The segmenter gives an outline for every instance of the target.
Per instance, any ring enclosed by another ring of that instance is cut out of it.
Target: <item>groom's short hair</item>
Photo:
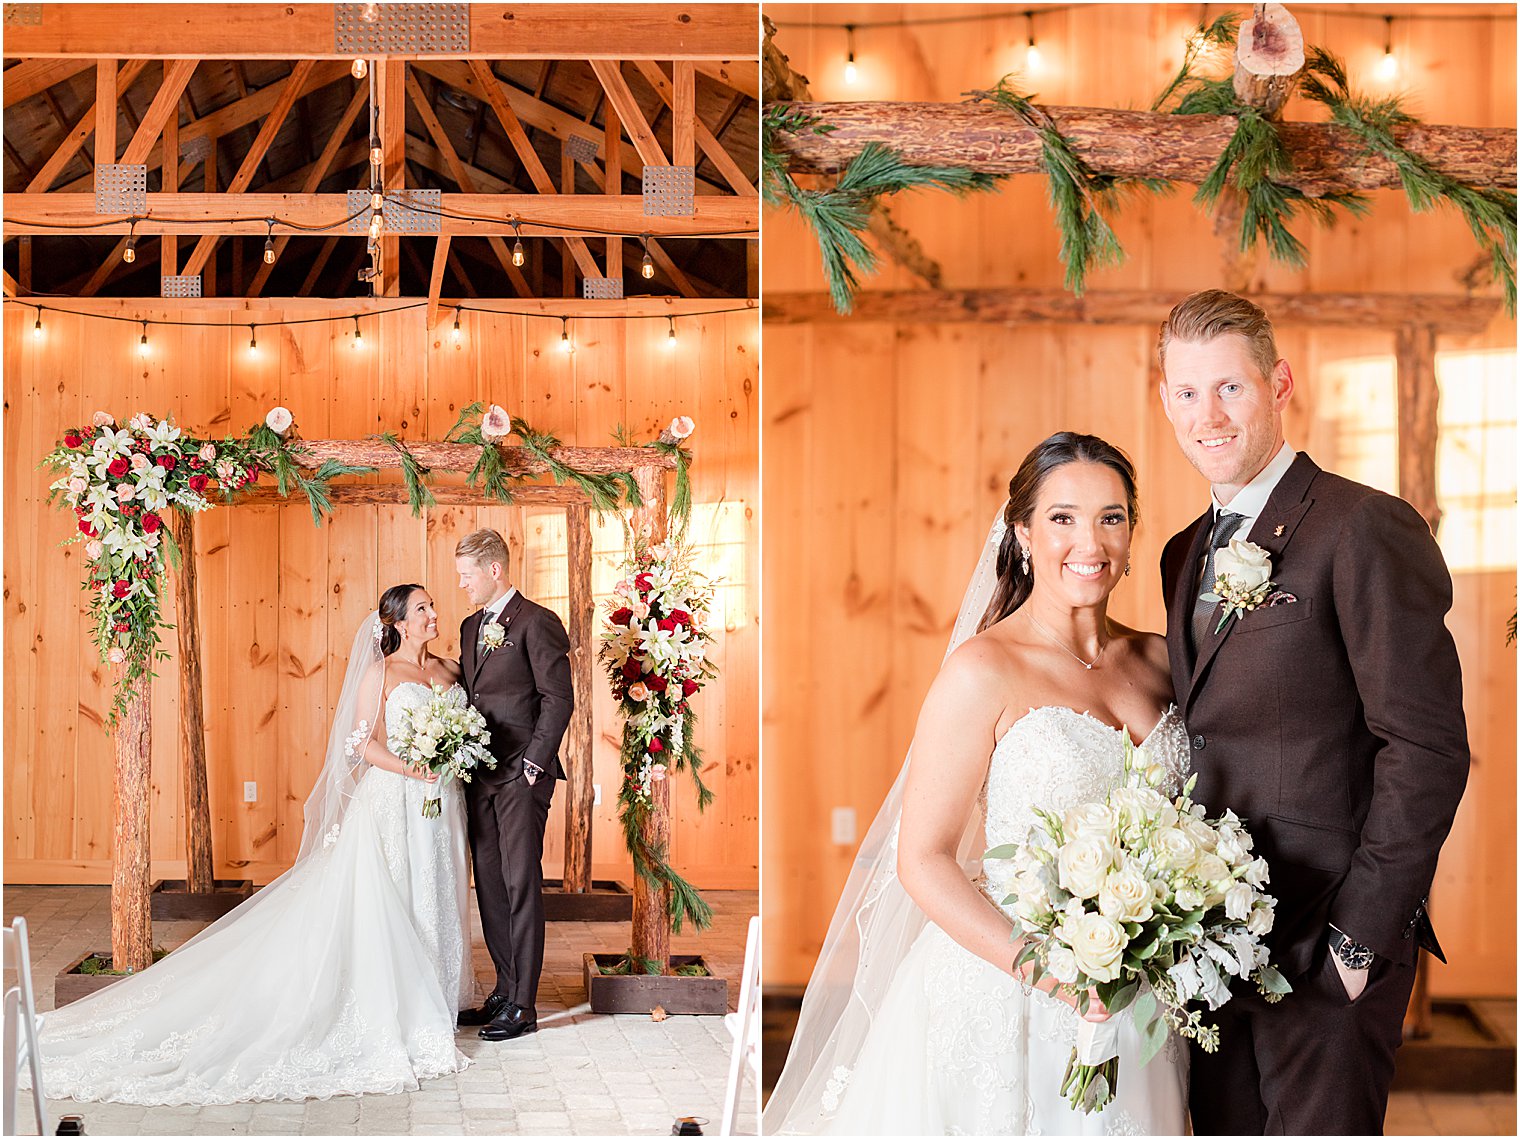
[[[456,547],[456,557],[469,557],[484,566],[494,562],[501,564],[504,575],[509,568],[509,550],[506,542],[495,529],[486,528],[473,531],[460,540]]]
[[[1221,336],[1235,334],[1245,338],[1254,362],[1264,378],[1270,378],[1279,359],[1272,324],[1264,311],[1249,300],[1227,291],[1214,289],[1193,293],[1174,307],[1160,327],[1158,354],[1164,375],[1167,347],[1173,339],[1191,343],[1207,343]]]

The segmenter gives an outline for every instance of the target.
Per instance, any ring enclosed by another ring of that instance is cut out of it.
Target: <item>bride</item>
[[[473,992],[468,964],[466,838],[462,796],[456,783],[443,787],[440,817],[423,818],[421,800],[438,794],[435,775],[410,768],[387,747],[405,710],[428,697],[431,683],[445,685],[463,702],[457,665],[427,653],[438,627],[431,597],[418,585],[389,588],[358,631],[332,724],[323,771],[307,803],[301,848],[293,867],[247,901],[150,968],[45,1016],[40,1041],[47,1096],[146,1105],[198,1105],[416,1090],[419,1081],[459,1071],[469,1062],[454,1046],[454,1017]]]
[[[1055,992],[1048,976],[1033,989],[1011,969],[1020,946],[1011,913],[999,904],[1011,891],[1012,862],[992,862],[978,874],[980,851],[1026,838],[1035,807],[1061,810],[1099,797],[1121,777],[1124,733],[1179,784],[1187,763],[1186,734],[1173,706],[1166,645],[1162,636],[1130,630],[1106,616],[1108,596],[1126,573],[1137,511],[1134,469],[1124,454],[1095,436],[1059,433],[1039,444],[1021,463],[963,604],[947,658],[922,707],[909,759],[860,851],[809,985],[785,1069],[765,1110],[767,1134],[1181,1134],[1185,1126],[1186,1052],[1173,1038],[1148,1066],[1138,1063],[1139,1035],[1123,1015],[1114,1021],[1121,1064],[1116,1097],[1102,1112],[1085,1116],[1060,1097],[1061,1079],[1080,1025],[1072,994]],[[1088,1019],[1107,1018],[1098,1005]]]

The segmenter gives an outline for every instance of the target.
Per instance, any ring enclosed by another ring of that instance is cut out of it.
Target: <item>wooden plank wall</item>
[[[747,589],[758,587],[757,319],[750,313],[679,318],[680,346],[667,350],[665,320],[578,322],[573,356],[558,353],[559,321],[465,312],[461,343],[450,339],[451,318],[429,334],[422,309],[363,317],[365,349],[351,348],[351,321],[260,328],[257,355],[248,352],[248,322],[352,311],[357,302],[239,302],[95,302],[68,305],[110,315],[208,321],[223,327],[152,327],[150,357],[137,356],[138,324],[46,313],[44,338],[32,338],[33,309],[5,304],[5,650],[4,869],[6,882],[108,882],[111,839],[111,745],[99,724],[107,702],[105,673],[87,642],[79,545],[60,549],[71,519],[44,504],[48,474],[34,468],[66,426],[88,420],[92,411],[171,413],[184,428],[201,433],[240,433],[278,403],[290,407],[306,437],[358,437],[388,429],[408,439],[440,439],[471,400],[493,400],[571,445],[610,445],[616,423],[649,440],[677,413],[696,418],[694,496],[697,503],[742,502]],[[265,882],[287,866],[299,847],[303,801],[316,774],[354,631],[384,586],[408,580],[427,584],[440,607],[440,654],[458,656],[458,622],[470,611],[453,574],[454,543],[477,525],[497,526],[521,552],[525,525],[517,507],[438,508],[415,520],[406,507],[347,507],[318,529],[304,506],[212,509],[197,522],[213,840],[219,876],[236,869]],[[721,677],[696,701],[718,801],[701,818],[682,784],[673,834],[674,862],[702,887],[755,888],[758,875],[758,598],[750,596],[742,623],[719,634]],[[156,875],[184,876],[176,662],[170,659],[154,688],[153,847]],[[615,815],[618,731],[610,698],[597,678],[595,778],[604,791],[594,819],[594,874],[627,880],[632,872]],[[562,796],[557,796],[547,835],[545,873],[558,876],[563,855]],[[242,802],[243,782],[258,781],[259,802]]]
[[[901,764],[921,699],[937,668],[964,585],[1014,469],[1031,445],[1060,428],[1097,433],[1125,447],[1141,470],[1142,518],[1130,577],[1113,596],[1115,617],[1143,628],[1163,627],[1157,563],[1164,540],[1203,509],[1207,491],[1180,454],[1155,396],[1154,329],[849,323],[766,327],[764,449],[766,638],[764,707],[766,978],[769,985],[805,984],[855,849],[829,842],[831,809],[853,807],[862,835]],[[1507,570],[1460,576],[1451,624],[1462,652],[1474,756],[1473,778],[1441,866],[1434,906],[1452,964],[1431,974],[1435,993],[1515,993],[1515,652],[1503,645],[1503,622],[1514,604],[1515,573]],[[952,101],[1022,65],[1028,27],[1021,13],[999,21],[857,31],[858,85],[843,84],[844,32],[783,27],[776,41],[819,98]],[[1051,104],[1144,107],[1173,73],[1198,6],[1079,6],[1034,18],[1044,66],[1023,84]],[[1478,254],[1459,217],[1447,210],[1415,216],[1397,193],[1377,193],[1370,217],[1326,230],[1302,224],[1310,267],[1298,273],[1262,261],[1251,287],[1271,291],[1375,290],[1461,293],[1459,278]],[[1057,239],[1041,178],[1019,177],[995,193],[959,201],[930,193],[893,199],[892,213],[943,266],[945,287],[1060,287]],[[1417,111],[1431,122],[1514,127],[1514,8],[1504,20],[1396,21],[1393,37]],[[1224,285],[1219,244],[1183,186],[1170,199],[1137,199],[1117,220],[1128,264],[1093,275],[1089,288],[1186,290]],[[1336,425],[1319,413],[1318,371],[1336,359],[1393,354],[1391,335],[1286,330],[1280,341],[1300,383],[1287,420],[1290,439],[1333,470]],[[793,216],[765,214],[764,289],[822,290],[817,246]],[[1382,22],[1315,14],[1301,17],[1307,39],[1344,55],[1354,76],[1368,75],[1382,52]],[[888,21],[916,14],[908,5],[778,7],[771,16],[784,24]],[[1483,336],[1444,339],[1442,349],[1515,347],[1514,321],[1499,319]],[[869,280],[867,288],[920,287],[890,264]],[[918,15],[948,16],[969,7],[939,5]],[[1289,118],[1320,117],[1296,104]]]

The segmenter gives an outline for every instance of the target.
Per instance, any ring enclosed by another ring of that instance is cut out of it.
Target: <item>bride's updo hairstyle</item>
[[[378,613],[382,628],[380,642],[381,654],[388,657],[400,647],[401,635],[396,625],[406,619],[408,601],[412,593],[424,587],[415,583],[395,585],[389,588],[382,594],[378,606]]]
[[[1106,465],[1118,474],[1125,488],[1131,532],[1139,520],[1135,470],[1132,463],[1124,452],[1097,436],[1067,432],[1059,432],[1042,441],[1027,454],[1009,484],[1009,496],[1002,515],[1006,530],[999,549],[996,564],[997,584],[991,601],[978,626],[979,633],[1017,610],[1029,598],[1033,585],[1033,568],[1026,572],[1023,568],[1015,528],[1016,523],[1030,525],[1041,488],[1051,472],[1075,461]]]

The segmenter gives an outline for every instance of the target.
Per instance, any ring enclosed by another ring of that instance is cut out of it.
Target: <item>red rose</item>
[[[150,534],[159,530],[162,524],[160,517],[152,512],[144,513],[141,520],[144,531]]]
[[[652,738],[649,743],[648,749],[651,754],[658,754],[664,750],[664,746],[658,738]]]
[[[663,693],[667,687],[667,680],[663,677],[656,675],[652,675],[646,678],[645,682],[651,691],[659,693]]]
[[[107,469],[109,474],[113,477],[120,478],[127,474],[130,468],[129,461],[124,457],[118,457],[110,463]]]
[[[204,491],[209,482],[208,476],[200,474],[191,476],[189,480],[189,485],[192,490],[198,493]]]
[[[652,587],[652,576],[648,573],[640,573],[635,578],[635,584],[641,594],[649,591]]]
[[[83,441],[80,435],[73,432],[65,433],[64,440],[65,446],[72,448],[77,448],[81,446]]]
[[[637,680],[643,672],[640,665],[636,660],[629,658],[622,667],[622,676],[629,681]]]
[[[129,583],[123,580],[119,580],[114,583],[112,590],[113,596],[119,600],[125,597],[130,588]]]
[[[686,611],[677,609],[671,611],[670,616],[672,620],[681,625],[686,625],[690,624],[692,620],[691,615]]]
[[[690,679],[686,679],[681,681],[683,695],[688,697],[696,693],[700,686],[696,681]]]
[[[633,615],[632,610],[626,607],[621,607],[612,613],[610,619],[611,623],[621,626],[629,626]]]
[[[669,632],[674,632],[677,627],[676,621],[670,618],[659,619],[657,627],[660,631]]]
[[[258,479],[258,472],[257,468],[250,468],[247,475],[246,482],[251,483],[257,483]]]
[[[166,471],[173,471],[178,463],[176,457],[171,454],[157,456],[156,463]]]
[[[94,538],[98,536],[96,531],[90,523],[82,519],[78,524],[78,528],[81,533],[90,538]]]

